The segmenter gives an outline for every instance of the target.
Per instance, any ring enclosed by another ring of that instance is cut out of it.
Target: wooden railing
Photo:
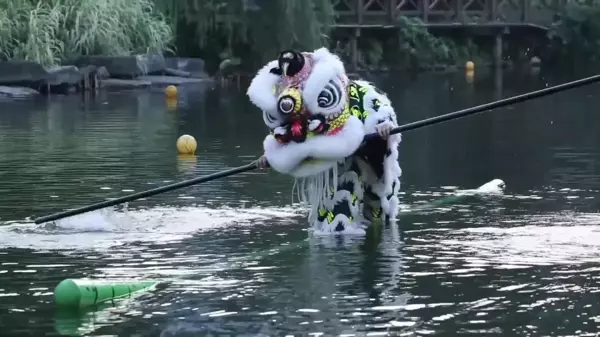
[[[397,26],[399,16],[417,17],[426,25],[479,25],[484,24],[507,25],[535,25],[541,27],[548,27],[555,19],[556,15],[565,5],[568,0],[334,0],[334,4],[337,15],[336,26],[341,27],[382,26]]]

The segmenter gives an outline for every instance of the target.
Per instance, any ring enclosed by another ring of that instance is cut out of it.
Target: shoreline
[[[0,97],[11,98],[28,98],[43,95],[63,95],[97,91],[106,89],[119,90],[144,89],[170,86],[213,84],[219,79],[215,76],[210,76],[206,73],[204,60],[199,58],[165,57],[159,54],[142,54],[131,56],[86,56],[74,61],[64,62],[61,66],[45,67],[33,61],[0,61]],[[425,73],[451,73],[466,70],[466,66],[457,64],[445,65],[446,64],[412,67],[369,67],[348,71],[350,77],[362,77],[366,74],[390,72]],[[476,69],[492,69],[496,67],[493,62],[475,64]],[[504,60],[500,68],[508,68],[516,66],[516,62]],[[253,76],[253,74],[243,72],[231,74],[236,78]],[[542,62],[529,62],[528,66],[539,68]]]
[[[73,61],[67,61],[58,66],[45,67],[34,61],[0,61],[0,97],[11,98],[26,98],[44,95],[60,95],[81,93],[106,89],[135,89],[174,85],[195,85],[215,82],[205,71],[204,60],[197,58],[164,57],[160,54],[139,54],[131,56],[85,56]]]

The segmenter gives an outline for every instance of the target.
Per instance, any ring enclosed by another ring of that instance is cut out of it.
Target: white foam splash
[[[0,226],[0,248],[27,248],[39,250],[78,249],[95,249],[100,250],[136,241],[167,242],[187,238],[198,232],[212,230],[235,223],[237,225],[250,225],[276,217],[288,217],[298,214],[299,210],[293,207],[273,209],[259,208],[230,208],[210,209],[199,207],[157,207],[153,208],[121,212],[106,209],[66,218],[56,222],[39,225],[29,223],[23,224],[15,224]]]
[[[484,227],[459,229],[452,228],[415,230],[407,232],[419,232],[419,246],[414,248],[419,250],[436,249],[438,256],[450,255],[454,259],[464,259],[467,263],[462,267],[469,268],[492,267],[502,269],[510,269],[527,268],[546,265],[597,263],[600,256],[600,215],[591,213],[570,213],[558,214],[553,214],[518,216],[511,218],[504,218],[496,222],[489,223]]]

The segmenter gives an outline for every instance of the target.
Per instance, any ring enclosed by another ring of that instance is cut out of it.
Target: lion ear
[[[275,67],[270,69],[270,73],[273,74],[280,76],[282,75],[282,71],[281,68],[277,67]]]

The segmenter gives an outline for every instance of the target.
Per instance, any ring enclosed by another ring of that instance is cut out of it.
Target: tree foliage
[[[205,59],[209,72],[213,73],[230,65],[241,65],[242,69],[253,71],[264,62],[276,57],[277,52],[285,48],[308,50],[327,45],[348,60],[350,55],[348,36],[330,40],[331,27],[336,20],[332,0],[67,0],[5,0],[0,3],[0,59],[21,59],[37,61],[45,65],[52,65],[83,55],[95,54],[106,55],[126,55],[149,52],[161,52]],[[386,33],[364,33],[361,41],[362,65],[378,67],[390,63],[395,66],[422,67],[462,63],[466,60],[489,57],[469,39],[446,38],[432,35],[419,20],[400,16],[397,30],[385,37]],[[550,32],[550,36],[555,42],[553,52],[588,58],[600,59],[600,5],[598,0],[570,0],[560,15],[560,19]]]
[[[552,53],[559,56],[564,62],[565,57],[572,60],[595,61],[600,60],[600,1],[594,0],[581,0],[577,1],[569,1],[561,12],[559,13],[558,20],[549,31],[548,36],[554,42],[550,49]]]
[[[283,1],[261,0],[189,0],[185,1],[165,0],[154,0],[157,7],[167,14],[176,33],[177,53],[203,57],[214,72],[222,61],[233,58],[243,58],[245,66],[254,67],[260,62],[274,58],[279,50],[286,48],[314,49],[327,43],[327,35],[334,18],[333,6],[331,0],[289,0]]]

